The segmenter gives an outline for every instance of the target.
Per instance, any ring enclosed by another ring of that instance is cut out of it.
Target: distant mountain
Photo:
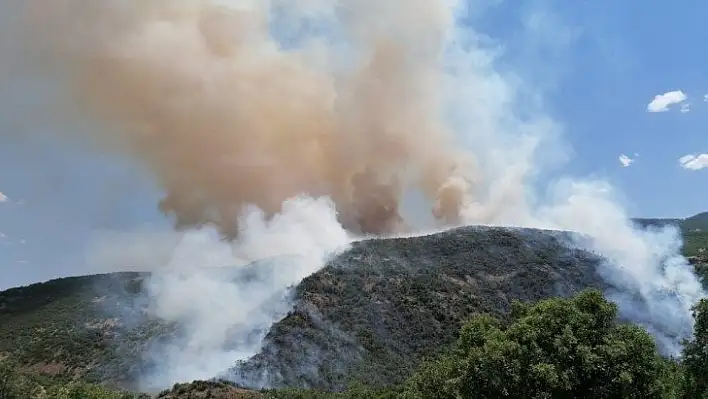
[[[704,212],[695,215],[689,218],[683,220],[681,223],[682,228],[690,231],[695,230],[701,230],[708,231],[708,212]]]
[[[636,218],[632,219],[634,222],[643,227],[660,227],[668,225],[676,225],[684,231],[696,230],[697,229],[708,230],[708,212],[703,212],[687,218]]]
[[[643,227],[660,227],[668,225],[675,225],[681,230],[684,240],[684,255],[692,257],[705,256],[705,251],[708,251],[708,212],[703,212],[684,219],[658,218],[637,218],[632,221]]]

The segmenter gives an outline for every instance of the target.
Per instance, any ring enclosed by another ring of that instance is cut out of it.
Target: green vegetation
[[[708,251],[708,228],[704,231],[691,231],[684,233],[684,253],[688,256],[699,256],[703,255],[703,257],[708,256],[705,251]]]
[[[22,368],[16,363],[8,359],[0,360],[0,399],[102,399],[134,399],[151,398],[147,395],[114,390],[95,384],[78,381],[69,381],[42,376]]]
[[[701,277],[704,285],[708,286],[708,212],[704,212],[682,221],[681,225],[684,242],[683,252],[690,260],[693,264],[697,275]]]
[[[699,398],[703,399],[708,398],[708,299],[702,299],[699,303],[695,305],[693,314],[695,322],[694,329],[694,336],[692,340],[684,344],[683,359],[683,363],[685,374],[683,389],[686,398]]]
[[[533,306],[516,303],[512,311],[512,322],[506,327],[490,316],[476,317],[464,326],[460,335],[458,352],[428,364],[411,381],[412,390],[421,397],[441,397],[448,398],[469,397],[492,398],[510,397],[517,398],[602,398],[615,397],[664,398],[667,393],[662,375],[668,364],[657,353],[653,340],[645,330],[634,325],[618,324],[616,306],[605,300],[599,291],[586,291],[571,299],[550,299]]]
[[[66,378],[104,384],[110,386],[132,389],[135,376],[139,375],[141,366],[140,354],[153,337],[164,336],[168,330],[163,325],[136,312],[137,307],[133,302],[145,275],[136,273],[119,273],[107,275],[99,275],[57,279],[45,283],[16,288],[0,292],[0,358],[10,358],[20,365],[36,374],[53,378]]]

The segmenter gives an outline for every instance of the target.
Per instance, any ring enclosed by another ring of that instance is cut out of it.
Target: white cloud
[[[691,110],[691,106],[689,103],[685,103],[681,105],[680,112],[682,113],[686,113],[690,111]]]
[[[676,90],[657,95],[654,98],[647,106],[647,112],[663,112],[668,111],[668,107],[674,104],[678,104],[686,100],[687,96],[680,90]]]
[[[9,199],[6,195],[1,192],[0,193],[0,203],[7,202]]]
[[[624,154],[620,154],[619,158],[618,156],[619,161],[623,168],[624,167],[628,167],[636,160],[628,156]],[[637,155],[636,153],[635,156]]]
[[[699,155],[689,154],[684,156],[679,159],[679,162],[683,168],[691,170],[700,170],[704,168],[708,168],[708,153],[698,154]]]
[[[708,102],[708,94],[705,94],[704,97],[704,101]]]

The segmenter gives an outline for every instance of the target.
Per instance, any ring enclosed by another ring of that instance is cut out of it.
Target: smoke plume
[[[401,7],[360,0],[346,2],[326,11],[324,3],[308,12],[333,12],[350,60],[340,61],[337,50],[314,38],[293,49],[286,49],[270,35],[269,21],[277,11],[285,20],[296,18],[311,6],[262,1],[217,2],[205,1],[111,1],[94,4],[73,0],[53,2],[29,2],[34,6],[27,10],[28,25],[34,28],[29,39],[40,43],[42,60],[55,67],[62,67],[71,89],[72,100],[81,111],[112,127],[93,131],[88,139],[103,149],[121,152],[145,164],[166,193],[158,208],[174,217],[178,228],[216,225],[225,236],[234,237],[239,229],[236,216],[243,205],[254,204],[270,215],[279,211],[284,200],[303,193],[333,197],[345,228],[368,233],[393,233],[406,227],[399,211],[400,200],[406,189],[421,190],[433,204],[436,218],[457,224],[472,169],[461,167],[465,157],[455,153],[453,136],[441,120],[440,94],[444,36],[452,20],[442,1],[416,0]]]
[[[430,228],[470,223],[567,229],[585,234],[589,240],[575,243],[599,252],[608,259],[601,274],[619,290],[615,297],[623,314],[648,326],[672,354],[691,329],[690,305],[705,294],[680,253],[680,239],[672,230],[642,231],[633,226],[608,184],[566,177],[551,184],[547,194],[533,190],[540,172],[567,155],[557,137],[561,127],[546,116],[530,86],[516,75],[495,70],[496,50],[476,30],[460,21],[469,4],[450,0],[159,0],[51,1],[25,0],[16,31],[23,55],[36,70],[55,77],[63,95],[54,109],[60,117],[90,119],[96,128],[61,136],[140,164],[166,194],[156,207],[173,218],[177,228],[191,231],[186,235],[210,244],[184,249],[192,254],[225,253],[223,263],[234,264],[245,254],[248,261],[258,261],[277,253],[303,255],[286,275],[264,273],[254,285],[205,276],[197,267],[209,259],[172,257],[150,287],[156,314],[165,319],[185,321],[192,328],[170,357],[180,366],[156,377],[159,383],[209,376],[257,349],[255,344],[238,353],[223,350],[227,341],[241,331],[257,331],[277,318],[281,309],[262,310],[287,287],[322,266],[325,258],[348,242],[344,231],[380,235],[409,233],[417,218],[433,220]],[[406,215],[402,203],[418,194],[425,204]],[[205,233],[212,227],[231,244]]]
[[[169,343],[167,347],[158,347],[148,355],[158,367],[152,374],[145,376],[142,385],[147,388],[163,388],[179,381],[214,378],[232,367],[237,359],[245,359],[258,352],[269,327],[284,316],[291,309],[288,289],[324,266],[330,256],[347,248],[350,238],[338,223],[331,201],[325,198],[314,199],[297,197],[284,202],[282,213],[267,221],[259,210],[245,210],[238,219],[244,229],[236,241],[229,243],[220,242],[214,230],[191,231],[182,239],[165,269],[153,274],[145,292],[153,299],[151,312],[163,320],[180,323],[186,328],[181,337]]]

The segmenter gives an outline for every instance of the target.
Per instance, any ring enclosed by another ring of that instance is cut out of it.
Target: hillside
[[[488,227],[468,227],[428,236],[362,241],[294,288],[296,306],[285,318],[271,327],[261,352],[234,368],[227,377],[247,386],[295,387],[340,390],[357,380],[380,386],[398,383],[408,378],[424,359],[435,356],[455,342],[460,327],[464,321],[477,314],[486,313],[505,318],[513,299],[531,302],[554,296],[568,296],[588,287],[606,288],[594,271],[599,259],[592,254],[565,246],[566,234],[528,229],[507,229]],[[57,380],[78,380],[95,382],[112,387],[135,389],[139,378],[155,366],[141,356],[152,345],[173,335],[179,326],[163,324],[140,311],[146,300],[140,293],[148,275],[141,273],[116,273],[105,275],[65,278],[0,292],[0,359],[15,359],[25,371]],[[230,274],[231,278],[248,278],[248,268]]]
[[[409,239],[376,240],[360,242],[320,272],[304,280],[297,288],[298,305],[295,310],[272,328],[263,351],[240,367],[236,379],[247,386],[257,382],[267,385],[341,390],[354,380],[363,380],[372,385],[383,385],[400,382],[410,375],[423,358],[437,354],[437,350],[453,342],[462,323],[474,314],[485,313],[502,316],[508,311],[512,299],[532,301],[555,296],[567,296],[587,287],[599,287],[603,284],[594,272],[597,258],[583,251],[571,250],[562,244],[562,236],[534,230],[510,230],[495,228],[464,228],[434,235]]]
[[[704,230],[708,229],[708,212],[702,212],[691,217],[684,219],[681,223],[684,228],[688,230],[692,230],[699,229]]]
[[[586,252],[569,250],[561,243],[562,236],[533,230],[509,230],[497,228],[466,228],[424,237],[363,241],[332,261],[326,268],[304,280],[295,290],[299,305],[286,318],[272,327],[263,352],[245,364],[238,373],[246,383],[297,384],[329,389],[342,388],[352,379],[364,379],[380,384],[398,382],[409,375],[424,356],[433,355],[437,349],[454,341],[462,321],[479,312],[505,313],[512,298],[535,300],[551,296],[566,295],[601,283],[594,273],[595,258]],[[152,366],[139,356],[153,341],[169,335],[174,329],[138,313],[125,314],[126,309],[137,309],[142,297],[137,295],[147,275],[135,272],[61,279],[0,292],[0,353],[39,373],[60,377],[79,378],[125,388],[134,388],[138,377]],[[272,377],[268,381],[256,379],[264,370]],[[301,356],[304,349],[317,354],[314,359]]]
[[[148,337],[159,336],[163,325],[146,319],[136,325],[126,323],[127,318],[116,317],[127,304],[140,298],[138,294],[146,275],[137,273],[118,273],[112,274],[65,278],[0,292],[0,357],[11,358],[32,372],[52,377],[77,377],[85,380],[106,383],[111,386],[133,388],[134,379],[141,371],[140,352]]]

